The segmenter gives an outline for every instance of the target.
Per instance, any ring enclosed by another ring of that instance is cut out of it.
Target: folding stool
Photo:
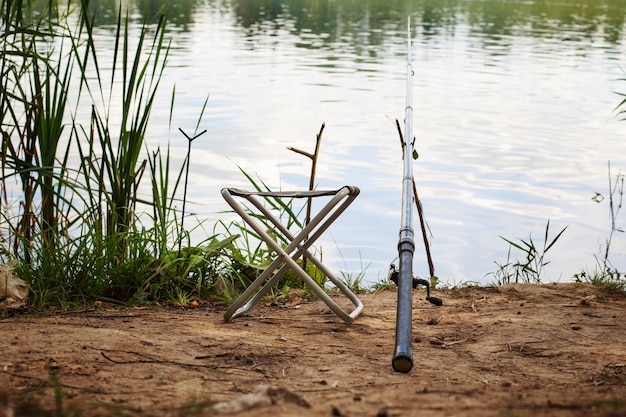
[[[273,261],[250,285],[243,293],[227,310],[224,315],[225,322],[242,314],[254,306],[288,270],[292,269],[311,290],[336,314],[347,323],[357,318],[363,309],[363,305],[356,295],[342,282],[320,261],[308,249],[354,200],[359,195],[359,188],[352,186],[345,186],[337,190],[324,191],[266,192],[248,191],[232,188],[223,188],[222,193],[223,198],[277,255]],[[310,198],[332,196],[326,205],[295,235],[273,215],[263,202],[267,198]],[[304,254],[354,305],[354,309],[348,313],[333,301],[323,289],[302,268],[296,261]],[[285,248],[267,232],[268,228],[280,234],[289,242]],[[252,213],[242,204],[245,200],[252,204],[262,215]]]

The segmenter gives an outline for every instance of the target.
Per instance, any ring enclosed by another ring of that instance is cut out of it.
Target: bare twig
[[[107,360],[115,364],[129,364],[146,363],[150,363],[166,365],[171,365],[183,367],[196,368],[216,368],[216,365],[208,365],[187,363],[174,361],[157,359],[151,358],[147,358],[143,355],[137,352],[125,352],[145,358],[141,359],[127,360],[120,360],[114,359],[107,355],[105,352],[101,351],[101,355]]]
[[[309,182],[309,191],[313,191],[315,187],[315,180],[316,170],[320,147],[322,135],[325,127],[325,123],[322,123],[321,127],[318,134],[316,136],[316,144],[314,152],[310,153],[296,148],[291,147],[287,147],[287,149],[299,154],[303,155],[309,158],[312,162],[310,175]],[[305,227],[310,222],[312,207],[312,199],[313,198],[309,197],[307,203],[305,222]],[[302,267],[305,272],[306,270],[306,254],[302,254]]]

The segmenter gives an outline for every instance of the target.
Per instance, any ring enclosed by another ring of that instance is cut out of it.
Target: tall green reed
[[[106,235],[111,236],[126,232],[131,225],[137,201],[137,191],[148,160],[140,161],[150,114],[161,77],[165,68],[169,46],[165,41],[165,18],[162,14],[154,25],[142,24],[135,48],[130,45],[130,36],[128,11],[125,15],[119,10],[113,53],[112,69],[107,77],[100,69],[96,49],[92,47],[88,49],[95,66],[96,80],[100,91],[109,90],[109,97],[105,99],[103,108],[94,104],[91,116],[92,129],[87,137],[89,152],[81,155],[81,159],[86,162],[85,173],[89,176],[95,175],[98,180],[98,194],[105,198],[104,217],[97,219],[102,223],[102,229]],[[122,86],[121,103],[111,104],[119,77]],[[112,111],[118,111],[119,126],[115,134],[112,130]],[[87,31],[89,45],[94,45],[93,32]],[[117,256],[122,258],[126,255],[122,242]],[[146,54],[143,48],[149,43]],[[102,187],[110,187],[103,193]]]
[[[99,52],[102,39],[95,36],[94,23],[87,0],[60,10],[54,1],[48,3],[51,8],[34,12],[31,1],[2,1],[1,75],[2,191],[0,213],[0,261],[13,257],[19,260],[16,271],[31,284],[32,303],[38,307],[50,304],[71,305],[95,298],[123,301],[142,302],[170,295],[179,299],[188,299],[188,295],[211,292],[223,269],[222,250],[232,239],[210,236],[193,247],[189,232],[184,228],[176,198],[184,167],[180,167],[176,176],[170,160],[169,146],[164,156],[159,149],[149,158],[143,156],[147,149],[145,141],[151,113],[169,52],[164,15],[159,13],[154,21],[136,25],[130,21],[129,12],[119,8],[111,62],[104,61]],[[149,194],[140,198],[141,179],[147,170],[150,177]]]
[[[166,35],[166,20],[162,12],[138,25],[130,20],[130,12],[119,7],[113,34],[112,57],[104,59],[100,52],[102,37],[96,35],[93,10],[87,0],[60,8],[54,0],[47,2],[47,9],[34,10],[34,2],[27,0],[2,0],[0,50],[0,130],[2,142],[2,194],[0,198],[0,262],[17,257],[16,273],[31,284],[31,303],[38,308],[53,304],[66,308],[85,303],[95,298],[119,302],[141,303],[165,298],[179,303],[196,296],[232,299],[271,262],[272,253],[251,231],[237,223],[216,225],[211,233],[205,233],[203,221],[189,230],[184,224],[188,174],[192,138],[188,138],[188,153],[181,167],[173,167],[169,146],[150,152],[146,143],[151,112],[156,104],[156,94],[166,67],[170,44]],[[296,210],[292,203],[278,199],[268,202],[290,226],[302,228],[301,209]],[[286,287],[302,285],[294,274],[286,274],[280,284]],[[207,237],[197,245],[192,242],[191,234],[196,227]],[[257,190],[269,189],[262,181],[257,181],[241,170]],[[324,283],[324,278],[311,267],[310,274]],[[174,103],[175,89],[170,106],[170,132]],[[183,200],[177,196],[184,182]],[[141,184],[144,176],[149,177],[148,184]],[[198,119],[197,131],[207,102]]]
[[[48,249],[57,245],[58,225],[63,218],[64,195],[59,188],[65,178],[65,173],[61,167],[68,157],[68,150],[59,153],[59,145],[63,142],[64,119],[75,58],[70,54],[67,58],[68,43],[61,33],[65,29],[55,22],[61,16],[57,7],[51,7],[35,16],[29,3],[25,4],[19,1],[3,1],[1,6],[3,16],[2,61],[2,98],[0,102],[0,117],[2,121],[3,185],[6,194],[6,179],[18,175],[24,197],[21,203],[21,216],[14,229],[14,248],[21,247],[24,258],[30,260],[35,249],[33,236],[40,231],[40,244]]]

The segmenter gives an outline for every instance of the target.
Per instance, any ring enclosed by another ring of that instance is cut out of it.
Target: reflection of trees
[[[501,35],[509,35],[544,36],[549,33],[560,33],[575,32],[590,37],[600,34],[605,35],[607,42],[617,42],[623,29],[625,14],[623,1],[619,0],[548,0],[539,2],[530,2],[508,3],[493,1],[475,1],[463,2],[462,14],[466,16],[471,28],[477,32]]]
[[[548,0],[532,2],[506,2],[499,0],[338,0],[330,1],[308,0],[232,0],[231,5],[239,23],[249,33],[279,27],[289,21],[289,30],[300,36],[323,35],[324,44],[352,40],[378,46],[387,33],[405,30],[404,18],[408,13],[413,16],[415,27],[425,36],[437,35],[443,31],[453,33],[458,22],[466,22],[472,31],[499,36],[545,36],[545,32],[552,33],[574,31],[588,36],[601,34],[609,42],[619,42],[624,26],[624,0]],[[305,41],[302,46],[311,45]]]
[[[248,1],[244,0],[234,0],[232,3],[233,10],[238,19],[238,23],[245,28],[250,28],[261,24],[264,22],[277,22],[283,13],[283,0],[252,0]]]
[[[262,33],[270,33],[279,29],[287,30],[292,34],[301,38],[297,46],[307,48],[320,48],[331,47],[336,48],[338,44],[349,45],[358,52],[376,54],[375,47],[382,45],[386,36],[407,30],[405,21],[407,14],[421,13],[425,31],[433,34],[454,20],[454,15],[439,12],[447,7],[439,6],[440,0],[431,0],[432,5],[419,10],[420,3],[409,0],[342,0],[330,1],[308,0],[231,0],[232,8],[238,22],[247,34],[253,36]]]
[[[87,3],[88,7],[87,11],[89,16],[93,18],[93,22],[94,26],[103,26],[116,25],[118,16],[119,6],[117,0],[92,0]]]
[[[191,22],[193,22],[193,14],[198,2],[197,0],[136,0],[136,10],[145,18],[150,19],[162,12],[166,14],[169,23],[186,29]]]
[[[165,13],[170,25],[181,26],[184,31],[193,20],[193,16],[198,0],[131,0],[127,1],[121,0],[90,0],[88,6],[89,16],[93,16],[95,26],[103,26],[116,25],[119,8],[121,4],[123,12],[127,6],[131,15],[136,14],[140,17],[136,20],[149,22],[155,21],[160,13]]]
[[[298,46],[306,48],[325,48],[339,44],[350,44],[353,48],[372,51],[374,47],[382,45],[388,37],[398,38],[396,33],[405,31],[405,19],[408,14],[412,15],[414,30],[422,37],[427,38],[444,34],[454,34],[458,23],[468,24],[470,32],[491,35],[492,40],[504,39],[510,36],[531,36],[544,37],[548,34],[561,34],[574,33],[578,36],[602,36],[607,42],[616,43],[621,41],[625,23],[624,0],[539,0],[530,2],[490,0],[264,0],[91,0],[90,7],[96,18],[96,25],[113,24],[120,3],[130,5],[142,18],[150,20],[162,9],[167,15],[170,23],[185,30],[193,20],[196,7],[206,5],[234,14],[244,33],[252,37],[259,34],[274,34],[280,30],[286,31],[300,38]]]

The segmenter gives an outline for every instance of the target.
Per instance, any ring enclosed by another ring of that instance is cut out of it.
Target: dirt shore
[[[258,305],[246,315],[226,324],[223,320],[224,305],[203,305],[186,309],[160,308],[105,308],[44,316],[19,313],[0,320],[2,354],[0,358],[0,417],[38,415],[48,409],[51,416],[145,415],[150,416],[404,416],[626,416],[626,296],[605,295],[595,287],[581,284],[546,284],[434,291],[445,303],[439,308],[424,301],[424,292],[414,292],[413,332],[414,368],[409,374],[394,372],[391,366],[395,335],[396,293],[391,290],[362,295],[365,311],[353,324],[344,324],[322,302],[293,299],[288,304]]]

